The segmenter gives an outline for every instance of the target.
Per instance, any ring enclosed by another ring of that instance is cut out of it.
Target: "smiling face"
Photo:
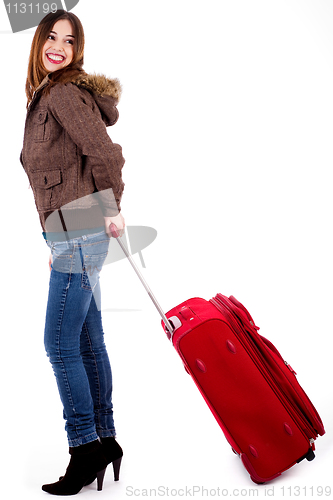
[[[43,47],[42,52],[42,62],[48,72],[53,72],[63,68],[69,65],[73,58],[73,50],[74,38],[72,24],[67,20],[63,19],[56,22],[50,32],[46,42]]]

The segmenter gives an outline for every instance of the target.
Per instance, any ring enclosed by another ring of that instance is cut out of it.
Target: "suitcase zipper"
[[[285,365],[286,365],[291,372],[296,376],[297,374],[289,364],[288,362],[284,360]]]

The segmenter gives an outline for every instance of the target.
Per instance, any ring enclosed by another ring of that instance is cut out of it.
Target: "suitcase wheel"
[[[311,461],[315,458],[315,454],[312,448],[309,448],[308,452],[300,458],[297,462],[298,463],[299,463],[305,459],[309,461]]]

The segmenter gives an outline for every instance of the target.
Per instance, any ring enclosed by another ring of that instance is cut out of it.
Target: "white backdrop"
[[[146,0],[98,1],[81,0],[73,11],[82,20],[86,36],[85,70],[119,78],[123,86],[119,122],[108,131],[113,141],[122,145],[126,162],[123,173],[126,186],[121,209],[128,225],[148,225],[158,230],[157,240],[142,253],[147,267],[142,271],[165,310],[195,295],[209,299],[218,292],[235,296],[248,308],[264,335],[272,341],[298,373],[298,379],[321,414],[327,434],[316,441],[317,455],[314,461],[300,463],[271,484],[259,487],[251,482],[239,459],[235,456],[161,328],[159,317],[126,260],[105,267],[102,274],[104,325],[113,370],[115,421],[124,456],[119,484],[113,482],[110,468],[100,498],[124,498],[147,495],[154,496],[265,496],[297,496],[300,487],[303,496],[319,496],[318,487],[332,487],[332,429],[333,425],[332,368],[332,237],[333,31],[333,3],[328,0]],[[1,397],[2,479],[0,490],[9,498],[35,499],[47,495],[40,490],[42,483],[55,481],[64,471],[69,459],[62,410],[52,370],[44,352],[43,333],[48,284],[48,256],[27,178],[19,163],[25,116],[25,82],[28,58],[34,29],[11,35],[4,5],[0,5],[1,79],[1,158],[2,170],[1,225],[2,330]],[[81,491],[82,497],[96,495],[93,485]]]

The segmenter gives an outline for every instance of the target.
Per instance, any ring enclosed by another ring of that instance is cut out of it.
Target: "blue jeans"
[[[108,251],[109,239],[105,232],[75,238],[62,242],[47,241],[53,257],[46,317],[44,342],[46,351],[54,371],[63,407],[69,446],[74,447],[82,445],[103,437],[115,436],[112,400],[112,374],[104,339],[100,306],[100,290],[99,275]]]

